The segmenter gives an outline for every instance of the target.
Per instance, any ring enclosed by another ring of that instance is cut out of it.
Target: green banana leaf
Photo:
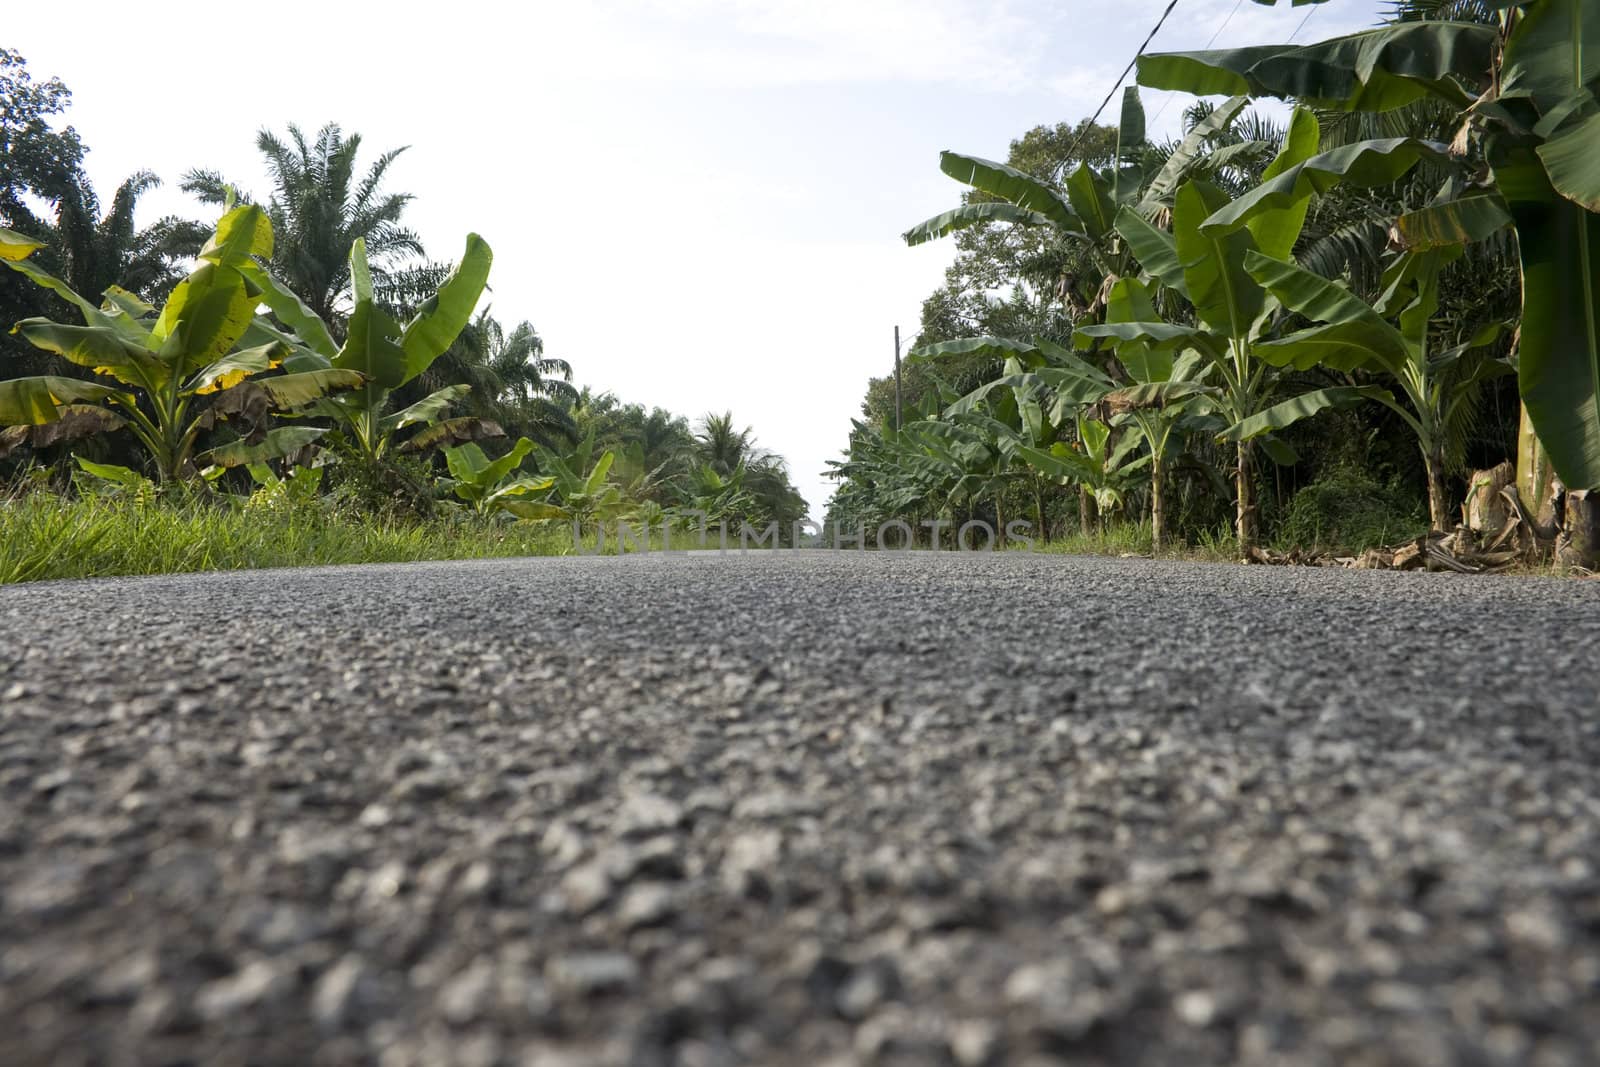
[[[1522,263],[1524,299],[1518,367],[1519,389],[1537,434],[1565,485],[1576,488],[1600,488],[1600,216],[1557,194],[1537,154],[1524,147],[1500,154],[1493,172],[1517,225]]]
[[[302,299],[256,263],[246,263],[239,266],[241,273],[261,291],[261,301],[312,351],[330,361],[338,354],[339,349],[321,318],[305,304]]]
[[[431,424],[447,413],[452,403],[469,395],[471,386],[463,384],[458,384],[444,387],[411,405],[384,418],[381,423],[383,430],[390,431],[419,423]]]
[[[1284,260],[1290,256],[1304,226],[1311,200],[1309,191],[1289,198],[1253,215],[1247,225],[1260,253]],[[1298,106],[1294,111],[1280,151],[1263,174],[1262,184],[1268,184],[1292,170],[1303,170],[1309,160],[1316,156],[1320,143],[1320,125],[1314,114]]]
[[[1401,332],[1383,319],[1369,304],[1354,295],[1348,288],[1296,265],[1252,252],[1245,259],[1246,270],[1287,308],[1325,326],[1301,331],[1281,340],[1256,344],[1255,351],[1270,363],[1304,369],[1319,364],[1346,371],[1373,363],[1396,375],[1410,358],[1411,350]]]
[[[118,465],[97,463],[78,456],[74,456],[77,465],[84,472],[95,478],[132,488],[136,488],[150,481],[141,474],[127,467]]]
[[[1275,175],[1229,204],[1223,206],[1204,222],[1203,229],[1209,234],[1226,234],[1248,224],[1255,230],[1255,222],[1263,213],[1305,202],[1314,194],[1324,194],[1339,184],[1346,182],[1366,187],[1390,184],[1408,172],[1422,159],[1450,162],[1448,146],[1410,138],[1395,138],[1359,142],[1316,155]],[[1288,252],[1284,251],[1273,258],[1287,258]]]
[[[198,369],[228,353],[253,322],[260,295],[236,269],[204,261],[201,266],[177,285],[163,307],[150,333],[175,373],[185,374]]]
[[[1240,421],[1218,434],[1219,441],[1234,442],[1249,440],[1286,427],[1328,409],[1354,406],[1364,401],[1373,400],[1393,405],[1395,400],[1389,390],[1374,386],[1336,386],[1301,394]]]
[[[112,387],[54,375],[0,380],[0,425],[41,425],[58,421],[62,411],[76,401],[102,401],[117,393]]]
[[[404,353],[404,381],[408,381],[423,373],[454,341],[469,322],[486,285],[493,258],[491,248],[477,233],[469,233],[461,260],[435,294],[426,300],[401,334],[400,343]]]
[[[1201,229],[1203,222],[1230,202],[1225,193],[1208,182],[1193,180],[1184,184],[1176,194],[1173,215],[1173,233],[1188,295],[1202,323],[1224,336],[1239,340],[1249,337],[1254,323],[1265,308],[1266,294],[1244,270],[1245,255],[1255,247],[1252,235],[1246,230],[1229,233],[1208,233]]]
[[[1162,285],[1188,298],[1187,285],[1176,243],[1171,234],[1156,227],[1138,212],[1125,207],[1118,214],[1116,228],[1147,273]]]
[[[1070,203],[1081,224],[1086,235],[1093,241],[1098,241],[1113,229],[1117,206],[1112,197],[1110,187],[1103,182],[1086,163],[1081,163],[1067,178],[1065,185]]]
[[[108,326],[74,326],[56,323],[44,318],[30,318],[17,323],[12,332],[20,335],[36,347],[59,355],[68,361],[114,378],[127,384],[143,387],[166,380],[167,366],[147,349],[125,339]]]
[[[1191,166],[1202,156],[1209,140],[1217,134],[1227,129],[1249,103],[1248,96],[1233,96],[1195,125],[1168,157],[1162,168],[1148,186],[1140,206],[1140,212],[1153,211],[1169,203],[1172,194],[1187,174]]]
[[[247,261],[253,256],[270,259],[274,247],[272,227],[267,215],[258,205],[246,204],[227,211],[198,257],[202,262],[225,266],[236,266]]]
[[[1395,229],[1404,247],[1410,250],[1425,250],[1473,243],[1483,240],[1511,224],[1512,220],[1503,198],[1496,190],[1475,190],[1464,194],[1443,199],[1402,215],[1396,220]]]
[[[1081,232],[1084,226],[1070,203],[1046,184],[1020,171],[1000,163],[949,151],[941,152],[940,168],[945,174],[980,191],[1000,198],[1020,208],[1035,212],[1049,219],[1053,225],[1066,232]]]
[[[1004,202],[986,202],[963,205],[922,222],[904,233],[902,237],[908,246],[915,246],[946,236],[950,233],[986,222],[1002,222],[1027,226],[1047,226],[1054,225],[1051,219],[1037,212]]]
[[[1499,41],[1495,27],[1468,23],[1405,22],[1305,46],[1268,45],[1209,51],[1145,54],[1138,59],[1138,84],[1148,87],[1211,95],[1293,98],[1309,106],[1345,111],[1389,111],[1431,95],[1463,110],[1476,97],[1479,86],[1465,90],[1456,77],[1487,79]]]

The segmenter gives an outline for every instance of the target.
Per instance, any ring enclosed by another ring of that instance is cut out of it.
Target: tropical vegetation
[[[1378,527],[1396,540],[1418,533],[1506,540],[1464,507],[1481,469],[1517,463],[1516,490],[1507,497],[1528,549],[1554,547],[1565,562],[1600,566],[1600,271],[1600,6],[1578,0],[1486,4],[1398,0],[1388,21],[1372,30],[1321,43],[1140,56],[1139,84],[1229,100],[1190,108],[1179,140],[1151,142],[1137,88],[1127,89],[1118,126],[1039,127],[1015,141],[1005,164],[946,151],[940,169],[969,188],[960,205],[906,231],[908,245],[953,235],[959,252],[945,285],[925,302],[920,334],[898,394],[875,379],[841,462],[829,518],[848,525],[980,516],[1000,526],[1022,506],[1048,537],[1102,529],[1108,514],[1148,529],[1154,551],[1226,535],[1240,553],[1305,533],[1299,494],[1325,508],[1331,493],[1348,492],[1352,509],[1385,500],[1395,513]],[[1294,107],[1282,124],[1251,104],[1269,97]]]

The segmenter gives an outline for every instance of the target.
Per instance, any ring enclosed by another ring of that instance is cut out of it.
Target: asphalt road
[[[0,1064],[676,1064],[1594,1064],[1600,1041],[1600,583],[1058,558],[841,553],[427,564],[48,584],[0,589]]]

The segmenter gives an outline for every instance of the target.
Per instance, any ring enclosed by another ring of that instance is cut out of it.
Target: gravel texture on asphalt
[[[716,556],[491,561],[56,583],[0,589],[0,1064],[730,1065],[735,1064],[1595,1064],[1600,1038],[1600,583],[1004,555],[787,552]]]

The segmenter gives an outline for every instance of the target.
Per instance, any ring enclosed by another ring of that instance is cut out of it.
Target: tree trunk
[[[1561,531],[1556,542],[1556,561],[1562,566],[1577,567],[1592,571],[1600,568],[1600,490],[1569,490],[1565,495],[1565,513]]]
[[[1042,490],[1040,484],[1036,478],[1033,485],[1034,493],[1035,513],[1040,535],[1044,543],[1048,544],[1050,540],[1050,533],[1045,518]]]
[[[1537,437],[1525,405],[1521,411],[1518,439],[1516,481],[1518,495],[1525,512],[1538,528],[1547,530],[1557,524],[1555,473],[1549,458]]]
[[[1246,553],[1258,544],[1258,518],[1253,486],[1252,444],[1247,441],[1240,441],[1237,446],[1236,495],[1236,535],[1240,554]]]
[[[1449,510],[1449,496],[1445,481],[1443,445],[1437,445],[1431,450],[1424,453],[1424,460],[1428,486],[1430,521],[1430,529],[1440,532],[1447,532],[1454,527]]]
[[[1084,485],[1080,484],[1079,489],[1080,533],[1086,538],[1092,535],[1092,525],[1097,519],[1097,508],[1093,499]]]
[[[1005,527],[1000,496],[997,492],[994,502],[997,529],[996,534],[996,544],[1000,549],[1004,549],[1006,545],[1005,534]]]
[[[1163,466],[1161,454],[1152,451],[1151,476],[1151,499],[1152,545],[1153,555],[1159,556],[1163,552],[1165,541],[1165,507],[1163,485]]]

